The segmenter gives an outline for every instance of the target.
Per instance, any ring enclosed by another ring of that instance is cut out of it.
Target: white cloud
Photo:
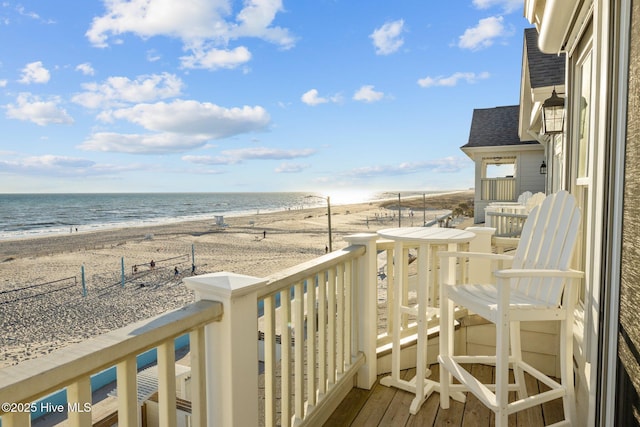
[[[161,59],[162,57],[155,49],[151,49],[147,51],[146,56],[147,61],[151,62],[155,62]]]
[[[78,65],[77,65],[75,69],[81,72],[85,75],[89,75],[93,76],[95,74],[95,70],[93,68],[90,63],[83,63]]]
[[[236,18],[240,25],[234,26],[231,34],[234,37],[257,37],[280,45],[286,49],[293,47],[295,43],[295,38],[289,34],[289,31],[280,27],[270,27],[277,13],[283,11],[282,0],[250,0],[245,2],[245,7],[238,14]]]
[[[122,120],[139,125],[151,133],[124,134],[112,132],[95,133],[80,145],[80,149],[92,151],[119,152],[138,154],[143,153],[175,153],[203,147],[212,139],[220,139],[254,131],[266,130],[271,120],[265,109],[259,106],[254,107],[224,108],[214,104],[188,100],[176,100],[169,103],[161,102],[150,104],[138,104],[130,108],[124,108],[102,113],[99,118],[105,121]]]
[[[318,94],[318,90],[316,89],[311,89],[303,94],[301,97],[302,102],[306,103],[305,104],[313,106],[328,102],[330,101],[326,98],[320,97]]]
[[[500,37],[506,34],[502,16],[493,16],[487,18],[481,19],[476,27],[468,28],[459,38],[458,46],[464,49],[477,50],[491,46],[496,38]]]
[[[291,48],[295,43],[295,39],[287,29],[273,26],[276,15],[283,11],[282,0],[245,0],[243,8],[234,16],[230,0],[187,0],[176,2],[161,0],[111,0],[105,3],[107,10],[103,16],[96,17],[85,35],[94,46],[107,47],[111,38],[127,33],[131,33],[143,39],[159,36],[177,38],[183,42],[185,50],[194,53],[183,58],[183,62],[202,68],[207,61],[217,63],[209,55],[218,56],[222,51],[212,49],[218,47],[227,50],[230,41],[246,37],[262,39],[286,49]],[[227,51],[235,57],[230,63],[228,58],[224,63],[228,65],[236,63],[242,58],[247,59],[248,50],[242,51],[237,48]]]
[[[9,82],[5,79],[0,79],[0,87],[6,87],[8,83]]]
[[[373,85],[364,85],[359,89],[355,93],[353,97],[354,100],[368,102],[368,103],[375,102],[380,100],[384,97],[384,93],[375,91]]]
[[[92,135],[77,147],[85,151],[116,152],[134,154],[154,154],[177,153],[200,147],[206,142],[207,138],[202,136],[190,136],[174,133],[138,134],[125,134],[109,132],[100,132]]]
[[[298,173],[303,171],[304,170],[309,168],[311,166],[308,164],[299,164],[295,163],[283,162],[274,170],[277,173]]]
[[[187,135],[201,135],[209,139],[220,139],[248,132],[265,130],[270,122],[270,117],[266,110],[260,106],[251,107],[247,106],[231,108],[221,107],[212,103],[189,100],[175,100],[169,103],[161,102],[150,104],[139,104],[132,107],[115,110],[109,113],[110,118],[125,120],[139,125],[150,131],[169,132]]]
[[[65,109],[58,106],[61,102],[60,97],[54,97],[44,100],[37,96],[30,93],[22,93],[18,95],[15,104],[8,104],[6,107],[6,116],[9,118],[32,122],[42,126],[50,124],[70,124],[75,121],[69,116]]]
[[[358,168],[354,169],[347,173],[348,176],[359,178],[365,178],[377,176],[391,176],[404,175],[428,171],[436,173],[452,173],[457,172],[464,168],[469,167],[471,163],[468,158],[458,157],[446,157],[441,159],[419,162],[405,162],[395,165],[381,165]]]
[[[183,83],[181,79],[173,74],[164,73],[159,74],[140,76],[133,81],[126,77],[111,77],[101,84],[95,83],[89,83],[81,85],[85,91],[72,97],[72,101],[81,105],[87,108],[102,108],[115,105],[116,106],[126,103],[131,103],[144,102],[174,97],[180,95],[183,87]]]
[[[252,147],[248,148],[229,150],[225,150],[221,152],[224,156],[226,156],[242,160],[257,159],[268,159],[273,160],[290,159],[304,157],[309,157],[315,153],[315,149],[306,149],[288,150],[264,147]]]
[[[139,164],[130,164],[126,165],[122,164],[99,164],[91,160],[74,157],[45,154],[46,155],[24,157],[13,160],[0,160],[0,172],[5,172],[17,174],[21,174],[36,175],[50,177],[81,177],[113,174],[117,172],[138,171],[146,166]]]
[[[189,162],[197,164],[214,165],[221,165],[236,164],[246,160],[282,160],[308,157],[315,154],[316,150],[312,149],[308,149],[288,150],[264,147],[252,147],[246,148],[221,151],[219,156],[199,156],[191,155],[183,156],[182,159]]]
[[[387,55],[395,52],[403,45],[404,41],[401,35],[403,31],[404,21],[402,19],[386,23],[379,28],[375,29],[373,33],[369,37],[373,40],[373,44],[376,50],[376,54],[381,55]]]
[[[25,7],[21,5],[17,5],[15,8],[16,12],[20,15],[40,22],[42,23],[51,24],[55,23],[55,21],[51,19],[45,19],[36,13],[31,11],[28,11]],[[9,3],[5,2],[4,1],[3,6],[9,6]]]
[[[50,79],[50,73],[43,65],[42,61],[37,61],[27,64],[22,70],[22,78],[18,81],[25,84],[38,83],[47,83]]]
[[[319,92],[315,89],[311,89],[303,94],[301,97],[301,101],[306,104],[311,106],[315,106],[320,104],[329,102],[334,103],[342,103],[343,99],[342,95],[339,93],[332,95],[328,97],[323,97],[319,96]],[[281,103],[280,102],[280,106],[284,108],[286,106]]]
[[[473,0],[473,4],[476,8],[481,9],[487,9],[496,6],[502,7],[505,13],[510,13],[521,8],[523,4],[522,0]]]
[[[478,74],[471,72],[457,72],[449,76],[427,77],[418,80],[418,84],[422,87],[426,88],[436,86],[446,86],[451,87],[457,85],[459,81],[463,80],[470,84],[472,84],[482,79],[486,79],[490,77],[489,72],[483,72]]]
[[[232,69],[237,67],[250,61],[252,55],[246,47],[241,46],[231,50],[212,48],[208,50],[200,49],[194,49],[192,55],[181,57],[182,67],[190,69],[203,69],[214,70],[223,68],[226,69]]]

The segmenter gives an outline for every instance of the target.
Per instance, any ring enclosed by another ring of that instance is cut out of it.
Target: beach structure
[[[524,140],[518,135],[519,105],[492,108],[474,109],[468,142],[460,148],[475,163],[475,196],[474,201],[475,223],[485,222],[485,208],[492,203],[501,202],[516,202],[519,195],[526,191],[535,192],[544,191],[544,177],[540,175],[539,170],[544,157],[544,147],[532,138],[527,135]]]
[[[538,46],[538,34],[535,28],[529,28],[524,32],[520,94],[520,105],[481,109],[474,109],[468,142],[460,149],[475,162],[475,223],[485,222],[485,208],[490,204],[516,201],[520,195],[526,192],[555,192],[561,188],[563,157],[563,148],[559,136],[550,137],[542,133],[542,104],[555,90],[559,93],[564,93],[565,66],[565,53],[553,54],[543,53]]]
[[[5,369],[0,377],[0,401],[11,403],[2,407],[2,426],[29,426],[29,414],[18,403],[31,402],[65,386],[69,402],[83,403],[91,400],[90,375],[109,366],[118,366],[118,425],[137,425],[135,355],[151,347],[158,347],[159,425],[175,425],[176,407],[173,338],[188,332],[191,344],[191,425],[318,425],[383,424],[405,425],[411,422],[462,425],[463,418],[477,425],[490,425],[490,410],[467,393],[465,402],[452,402],[449,409],[440,409],[438,393],[433,393],[415,415],[409,415],[411,393],[376,385],[387,335],[376,330],[377,252],[393,251],[393,244],[374,235],[352,236],[348,246],[267,278],[253,278],[226,273],[193,277],[199,300],[180,310],[143,321],[89,342],[80,343],[36,360]],[[627,0],[525,0],[525,16],[537,29],[540,52],[551,55],[565,54],[566,86],[555,94],[564,100],[560,131],[540,126],[539,138],[546,148],[547,193],[567,190],[576,200],[581,216],[576,248],[569,266],[585,273],[578,286],[569,346],[559,339],[558,324],[548,330],[534,327],[527,338],[522,323],[523,360],[548,376],[556,376],[557,355],[571,348],[577,419],[573,426],[638,425],[640,394],[640,322],[636,313],[640,302],[640,255],[637,248],[640,237],[640,201],[637,196],[640,177],[640,104],[640,26],[630,24],[640,20],[640,3]],[[494,351],[495,328],[458,309],[455,342],[457,351],[478,354]],[[521,425],[547,425],[564,421],[562,403],[524,410]],[[257,379],[257,301],[263,301],[266,321],[264,378]],[[533,129],[541,123],[544,101],[553,98],[553,89],[548,98],[532,103],[528,124],[515,124]],[[69,425],[91,425],[90,412],[69,411]],[[430,358],[438,356],[437,340],[429,339],[427,362],[437,379],[439,365]],[[407,344],[399,361],[409,377],[416,358]],[[469,281],[484,281],[482,266],[462,265]],[[276,325],[287,325],[280,333],[286,349],[276,361]],[[470,371],[491,380],[494,368],[478,363]],[[475,229],[476,239],[469,242],[481,249],[491,237]],[[439,334],[437,315],[426,322],[431,338]],[[546,384],[524,377],[528,387],[544,388]],[[552,352],[548,358],[530,350]],[[411,342],[408,317],[406,340]]]

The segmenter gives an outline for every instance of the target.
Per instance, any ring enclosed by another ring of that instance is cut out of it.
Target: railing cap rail
[[[122,361],[157,346],[161,343],[212,322],[221,319],[223,312],[222,302],[200,301],[182,308],[128,325],[124,327],[61,349],[36,359],[27,360],[17,365],[2,368],[0,378],[0,402],[30,402],[65,387],[83,377],[97,373]]]

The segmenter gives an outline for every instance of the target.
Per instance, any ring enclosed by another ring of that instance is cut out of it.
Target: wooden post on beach
[[[224,314],[221,320],[207,324],[204,329],[205,341],[207,416],[209,426],[255,426],[259,423],[258,404],[258,341],[256,335],[258,314],[257,305],[257,289],[267,283],[265,279],[225,272],[219,272],[183,278],[187,287],[195,291],[196,300],[222,301]]]
[[[124,288],[125,286],[125,270],[124,261],[124,257],[121,257],[121,287]]]
[[[85,272],[84,263],[81,267],[81,277],[83,293],[83,297],[86,297],[87,293],[86,289],[85,276]]]
[[[192,244],[192,249],[191,247],[192,251],[191,251],[192,253],[192,266],[195,266],[195,246],[196,245]]]

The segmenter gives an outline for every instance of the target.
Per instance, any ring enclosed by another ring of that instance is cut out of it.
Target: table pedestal
[[[402,298],[408,285],[405,281],[405,268],[409,267],[404,255],[404,249],[406,242],[413,241],[403,234],[402,239],[395,240],[394,249],[394,287],[387,292],[393,291],[392,338],[392,353],[391,374],[379,380],[381,384],[387,386],[393,386],[416,395],[410,406],[410,414],[416,414],[424,402],[434,391],[439,392],[440,388],[439,382],[429,379],[431,372],[427,365],[427,355],[428,321],[439,314],[438,308],[430,307],[428,303],[430,290],[436,285],[432,279],[433,274],[429,274],[429,263],[434,274],[437,268],[437,263],[434,256],[438,246],[446,244],[449,251],[457,250],[459,240],[468,241],[473,237],[473,233],[454,230],[462,233],[457,239],[429,238],[417,239],[418,255],[418,275],[417,300],[415,305],[403,304]],[[400,379],[401,360],[402,317],[404,314],[417,316],[416,375],[410,380]],[[465,394],[458,392],[451,395],[454,400],[465,402]],[[385,237],[394,238],[383,230],[378,233]],[[453,268],[449,265],[442,265],[441,268]],[[455,239],[455,243],[450,242]]]

